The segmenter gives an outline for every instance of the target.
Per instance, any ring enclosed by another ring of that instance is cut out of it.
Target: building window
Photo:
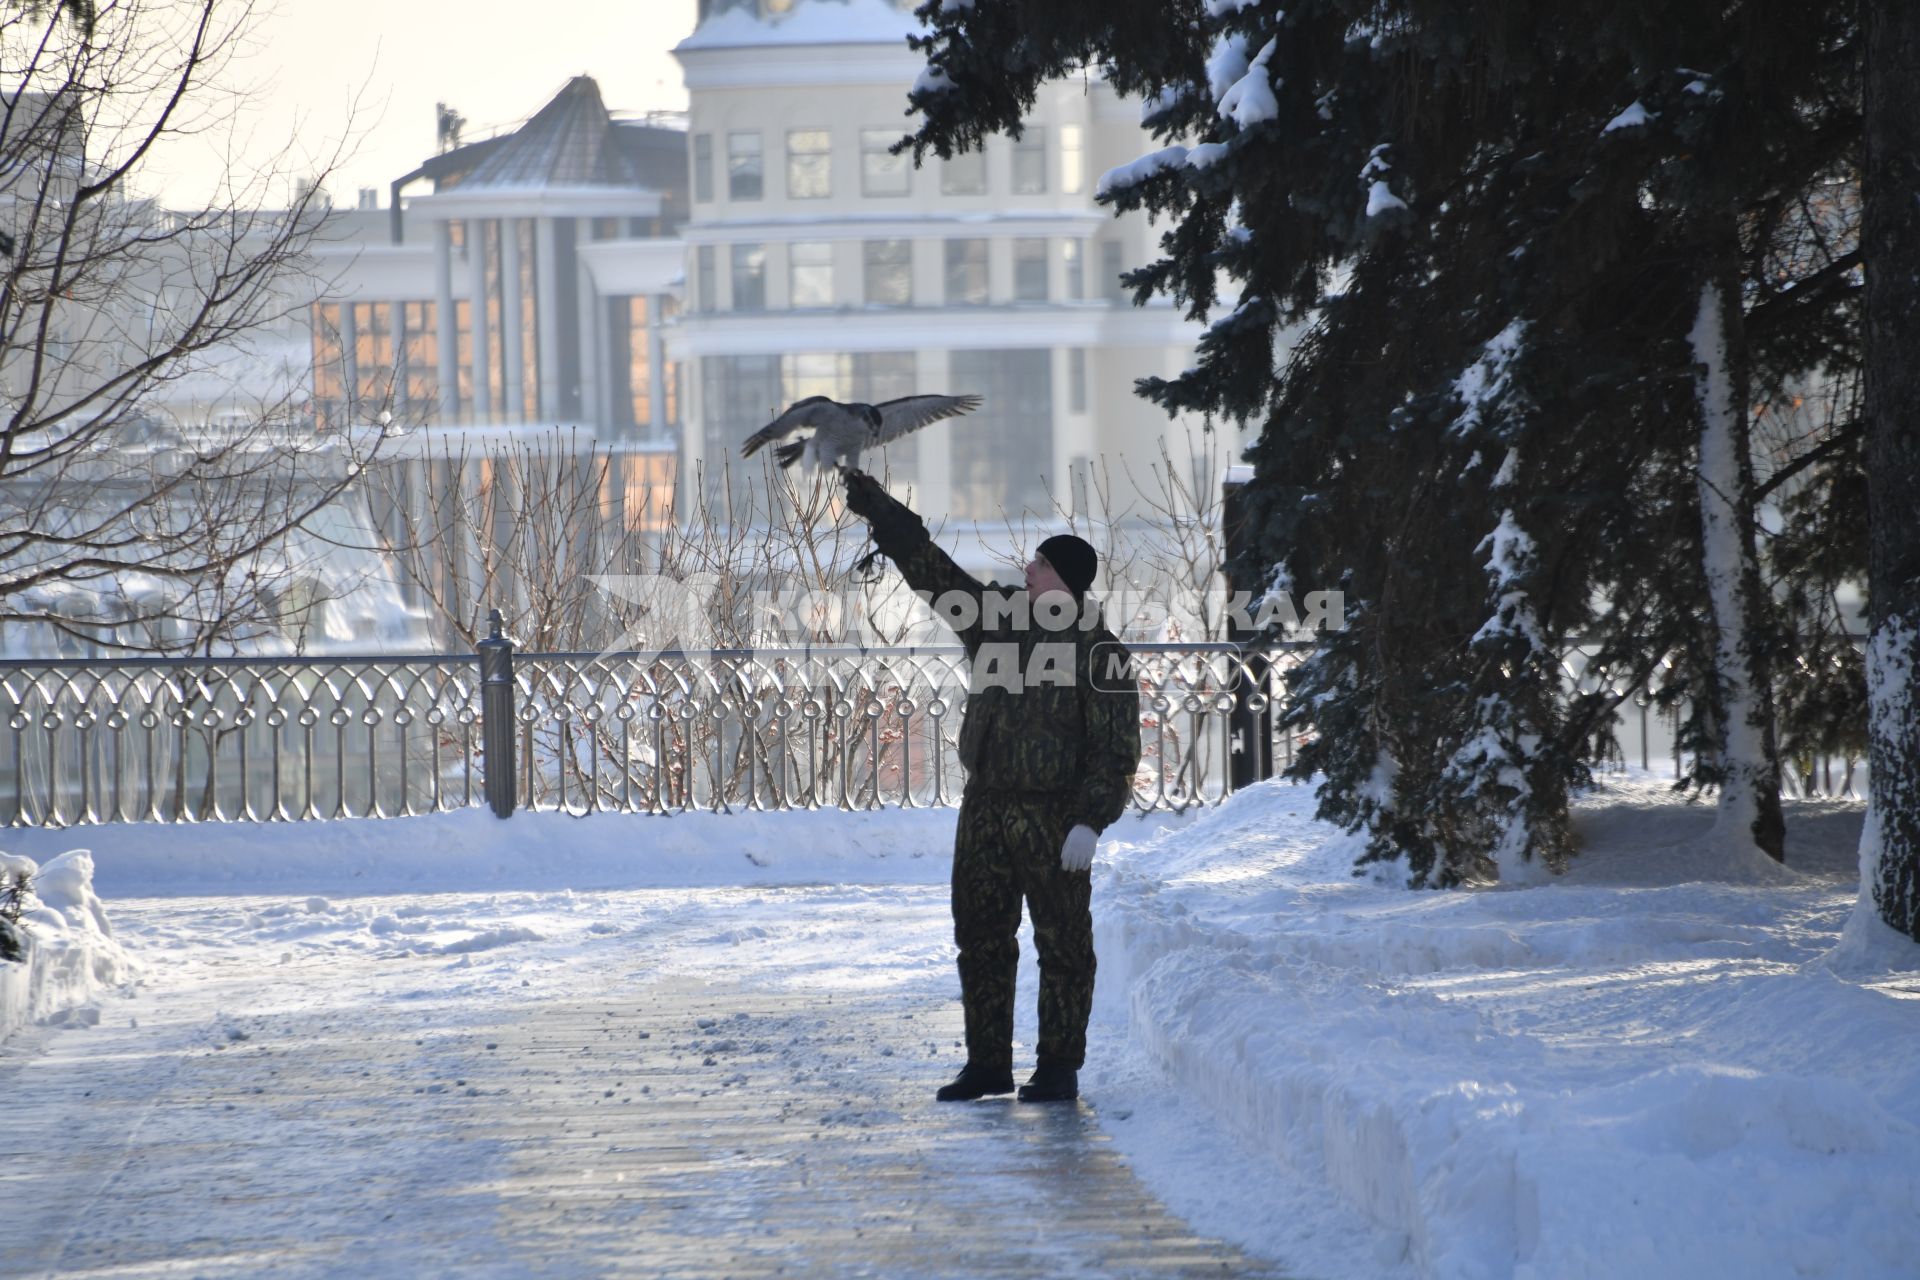
[[[794,242],[789,247],[789,306],[793,308],[822,308],[831,306],[834,300],[832,244],[825,242]]]
[[[790,403],[813,396],[822,396],[841,401],[857,399],[849,393],[851,359],[844,354],[828,352],[807,352],[787,355],[782,363],[783,387],[781,403]]]
[[[793,199],[824,199],[831,195],[831,138],[828,130],[790,130],[787,135],[787,196]]]
[[[756,312],[766,309],[766,252],[763,244],[735,244],[730,247],[732,283],[732,309],[737,312]]]
[[[346,425],[345,406],[346,363],[341,325],[342,307],[337,303],[318,303],[312,307],[312,404],[314,429],[322,431]]]
[[[1012,156],[1012,192],[1017,195],[1045,194],[1047,190],[1047,156],[1045,126],[1027,126],[1020,137],[1014,141]]]
[[[1065,296],[1067,300],[1074,301],[1083,299],[1085,295],[1084,247],[1082,241],[1075,239],[1066,239],[1062,246],[1063,255]]]
[[[611,386],[611,417],[616,428],[643,428],[655,426],[651,407],[652,373],[649,351],[648,298],[636,296],[606,298],[607,319],[608,373]]]
[[[742,463],[736,455],[742,440],[767,422],[770,409],[784,404],[779,355],[739,355],[701,358],[700,364],[704,462],[700,479],[707,495],[728,494],[733,510],[721,514],[742,522],[765,516],[764,506],[755,512],[744,505],[752,488],[748,477],[760,475],[762,457],[771,458],[771,450]]]
[[[392,307],[386,303],[354,303],[353,307],[355,360],[358,385],[350,399],[349,407],[358,421],[374,420],[381,412],[391,412],[396,408],[394,378],[399,353],[394,340]]]
[[[728,161],[729,199],[735,201],[757,201],[763,197],[763,166],[761,136],[756,130],[728,133]]]
[[[454,397],[456,415],[470,418],[474,408],[472,309],[470,299],[455,299],[454,318],[456,383]]]
[[[950,239],[945,242],[945,300],[948,305],[984,305],[988,299],[988,242],[984,239]]]
[[[710,312],[718,309],[718,300],[716,284],[716,258],[714,246],[702,245],[696,248],[696,286],[694,304],[696,309],[703,312]]]
[[[1069,411],[1076,414],[1084,414],[1088,408],[1087,354],[1085,348],[1071,348],[1069,352]]]
[[[403,349],[406,422],[415,423],[429,421],[438,412],[438,356],[437,303],[427,302],[407,302],[403,306]]]
[[[886,306],[908,306],[912,300],[912,246],[909,240],[877,240],[864,242],[864,298],[867,305]]]
[[[659,535],[667,532],[674,527],[678,457],[674,452],[647,450],[611,456],[608,480],[602,490],[622,527],[635,532]]]
[[[901,137],[898,129],[863,129],[860,134],[862,180],[862,195],[870,197],[906,196],[910,191],[910,169],[907,155],[892,154],[889,147]]]
[[[709,132],[692,136],[692,179],[693,197],[696,202],[711,202],[713,198],[713,157],[712,136]]]
[[[1065,125],[1060,128],[1061,191],[1065,194],[1075,195],[1083,193],[1085,188],[1085,162],[1083,146],[1083,129],[1077,125]]]
[[[1101,241],[1101,271],[1103,295],[1109,302],[1125,302],[1128,294],[1120,282],[1121,268],[1121,246],[1117,240]]]
[[[1014,296],[1016,301],[1047,301],[1049,296],[1047,240],[1043,238],[1018,238],[1013,241],[1014,267]]]
[[[951,432],[951,491],[949,511],[957,518],[983,522],[1052,510],[1046,479],[1053,466],[1051,351],[1044,349],[962,350],[951,355],[951,385],[982,395],[982,409],[968,416],[965,428]]]
[[[519,295],[521,352],[508,358],[518,361],[522,402],[516,409],[523,421],[536,421],[539,415],[538,311],[537,248],[534,219],[517,220]]]
[[[941,163],[941,191],[943,195],[958,196],[984,195],[987,191],[986,167],[984,150],[977,148],[971,151],[959,153]]]

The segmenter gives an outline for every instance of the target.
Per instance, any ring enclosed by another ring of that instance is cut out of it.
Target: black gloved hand
[[[848,510],[871,523],[884,511],[897,505],[881,484],[873,477],[865,472],[849,469],[843,475]]]
[[[843,473],[847,509],[867,521],[876,544],[883,553],[896,560],[927,539],[926,527],[920,517],[890,495],[874,477],[861,471],[849,470]]]

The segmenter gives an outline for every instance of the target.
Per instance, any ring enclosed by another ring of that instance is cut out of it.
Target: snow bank
[[[26,953],[22,962],[0,961],[0,1043],[27,1022],[51,1020],[98,1021],[91,1002],[99,991],[128,981],[131,963],[115,937],[105,911],[93,887],[94,864],[88,850],[80,849],[61,853],[40,866],[28,857],[0,853],[0,874],[25,873],[32,878],[33,896],[20,918]]]
[[[1756,884],[1711,850],[1712,808],[1675,802],[1664,780],[1647,777],[1587,799],[1579,816],[1584,849],[1572,873],[1540,888],[1413,893],[1352,874],[1352,840],[1312,820],[1310,790],[1272,782],[1250,789],[1183,830],[1110,846],[1095,879],[1104,1016],[1127,1018],[1136,1041],[1177,1082],[1289,1171],[1330,1186],[1385,1233],[1378,1264],[1403,1256],[1429,1277],[1873,1276],[1907,1274],[1920,1245],[1920,1001],[1912,998],[1920,949],[1910,950],[1903,981],[1851,984],[1822,967],[1853,902],[1843,851],[1859,837],[1860,805],[1790,806],[1789,855],[1805,850],[1804,871]]]
[[[118,824],[90,830],[100,890],[110,898],[231,894],[367,895],[412,892],[688,887],[828,883],[945,883],[949,876],[955,809],[889,809],[853,815],[838,810],[640,815],[595,814],[583,819],[553,812],[521,812],[504,821],[481,809],[415,817],[278,824]],[[12,836],[16,847],[57,846],[72,839],[72,832],[22,832]]]

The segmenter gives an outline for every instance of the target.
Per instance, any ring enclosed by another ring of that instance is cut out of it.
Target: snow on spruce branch
[[[1496,605],[1491,615],[1475,634],[1470,643],[1476,645],[1487,639],[1515,636],[1525,639],[1534,652],[1541,653],[1546,647],[1523,582],[1537,563],[1537,545],[1520,525],[1512,509],[1505,509],[1495,529],[1477,544],[1476,551],[1488,552],[1487,570]]]
[[[1207,60],[1206,69],[1209,93],[1217,105],[1240,79],[1246,75],[1249,65],[1246,36],[1239,33],[1227,33],[1218,37]]]
[[[1198,144],[1191,148],[1186,158],[1186,164],[1190,169],[1207,169],[1225,157],[1228,151],[1228,144],[1224,142],[1206,142]]]
[[[1141,101],[1139,116],[1141,128],[1151,128],[1159,120],[1175,111],[1188,96],[1195,91],[1191,84],[1169,84]]]
[[[1107,171],[1096,182],[1095,199],[1104,199],[1135,186],[1165,171],[1183,165],[1188,155],[1188,148],[1178,144],[1173,144]]]
[[[1373,218],[1390,210],[1407,208],[1406,203],[1392,192],[1389,184],[1383,175],[1391,171],[1392,167],[1384,155],[1390,149],[1391,143],[1380,143],[1373,148],[1359,175],[1359,181],[1368,188],[1368,199],[1365,214],[1366,218]]]
[[[1453,391],[1462,403],[1462,409],[1450,428],[1452,435],[1463,436],[1482,427],[1487,406],[1506,392],[1510,384],[1511,368],[1521,349],[1526,330],[1525,321],[1515,318],[1483,346],[1481,354],[1454,382]]]
[[[1610,121],[1602,130],[1602,136],[1623,129],[1646,126],[1652,119],[1657,118],[1656,113],[1650,113],[1641,102],[1636,100]]]
[[[1268,40],[1242,75],[1219,97],[1218,110],[1221,119],[1231,119],[1243,130],[1278,116],[1278,105],[1267,65],[1277,48],[1277,36]]]
[[[910,91],[910,96],[925,93],[942,93],[950,91],[955,88],[954,82],[949,78],[944,69],[930,63],[921,69],[916,78]]]

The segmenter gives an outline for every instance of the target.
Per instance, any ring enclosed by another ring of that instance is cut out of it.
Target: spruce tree
[[[1567,797],[1612,744],[1612,711],[1666,659],[1663,699],[1688,698],[1697,782],[1720,784],[1737,836],[1780,855],[1772,683],[1781,619],[1761,576],[1747,410],[1757,385],[1784,386],[1822,367],[1817,333],[1844,346],[1845,273],[1784,306],[1798,279],[1754,280],[1781,260],[1771,250],[1797,197],[1843,166],[1857,127],[1850,7],[1770,1],[1745,5],[1443,0],[1067,4],[988,0],[971,6],[927,5],[929,74],[910,101],[924,117],[911,145],[945,154],[996,130],[1015,132],[1041,81],[1096,63],[1120,92],[1140,95],[1163,148],[1103,178],[1102,199],[1164,216],[1163,256],[1127,277],[1139,297],[1166,293],[1209,322],[1190,373],[1140,387],[1164,406],[1260,422],[1249,501],[1258,543],[1244,577],[1346,592],[1347,629],[1328,636],[1291,678],[1284,720],[1314,734],[1293,772],[1321,778],[1320,815],[1370,833],[1365,859],[1403,859],[1416,884],[1560,865],[1572,849]],[[1561,662],[1576,636],[1594,640],[1582,685],[1570,694]],[[1276,335],[1293,339],[1276,374]]]

